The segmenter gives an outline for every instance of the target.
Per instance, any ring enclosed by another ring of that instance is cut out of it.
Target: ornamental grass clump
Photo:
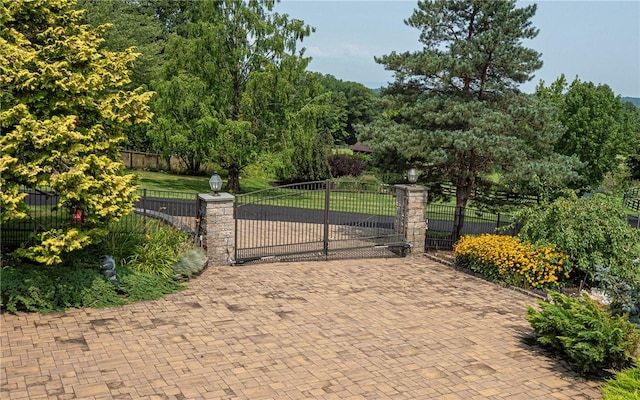
[[[522,241],[515,237],[503,235],[484,234],[479,236],[464,236],[454,245],[455,260],[456,264],[481,274],[485,277],[521,287],[544,288],[551,288],[559,286],[564,279],[568,278],[570,270],[566,255],[560,251],[548,246],[535,245]]]

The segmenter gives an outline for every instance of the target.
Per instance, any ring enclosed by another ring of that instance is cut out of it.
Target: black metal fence
[[[33,244],[38,233],[52,229],[74,226],[81,226],[82,222],[81,216],[68,207],[59,205],[59,195],[50,189],[42,188],[37,190],[22,188],[22,192],[27,194],[25,200],[28,210],[28,217],[21,220],[3,223],[0,233],[0,244],[3,250],[11,250],[23,245]],[[195,230],[197,194],[180,192],[143,189],[138,189],[136,193],[139,197],[134,204],[134,213],[121,218],[119,222],[110,224],[109,228],[112,232],[123,231],[138,232],[142,234],[148,233],[155,225],[145,223],[151,217],[174,225],[186,231],[191,233]]]
[[[625,190],[623,200],[623,205],[626,207],[638,212],[640,212],[640,188],[633,188]]]
[[[426,208],[427,227],[425,248],[428,250],[451,250],[458,239],[456,232],[456,222],[461,218],[463,211],[462,207],[438,204],[428,204]],[[513,216],[505,213],[493,213],[486,211],[468,207],[464,211],[464,223],[460,235],[476,235],[484,233],[499,233],[511,235],[515,235],[519,232],[519,227],[506,228],[514,222]]]
[[[180,228],[185,231],[194,234],[196,227],[198,209],[198,195],[193,193],[144,189],[140,189],[136,192],[139,198],[134,205],[136,214],[140,215],[144,218],[155,218],[171,224]]]

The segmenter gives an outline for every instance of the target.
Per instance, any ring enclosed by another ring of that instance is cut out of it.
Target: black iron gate
[[[329,181],[319,181],[285,185],[237,196],[234,207],[235,225],[235,263],[274,261],[314,260],[329,259],[403,256],[407,247],[395,216],[404,214],[398,207],[404,207],[404,202],[396,202],[395,189],[391,186],[365,182]]]
[[[495,213],[470,207],[463,208],[458,206],[454,206],[439,204],[428,204],[426,208],[426,213],[428,224],[425,247],[426,250],[452,250],[455,244],[459,239],[456,234],[456,223],[463,217],[463,225],[460,231],[460,235],[477,235],[485,233],[500,233],[515,236],[519,231],[519,227],[511,227],[514,219],[512,215],[505,213]]]

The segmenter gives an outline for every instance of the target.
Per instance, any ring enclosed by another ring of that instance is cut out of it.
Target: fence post
[[[329,221],[330,201],[331,181],[325,179],[324,183],[325,187],[324,215],[323,218],[324,222],[323,237],[323,248],[325,259],[327,259],[329,250]]]
[[[198,194],[199,199],[205,203],[205,223],[203,227],[204,233],[204,244],[206,245],[208,262],[210,266],[232,265],[235,246],[234,241],[235,237],[234,210],[233,211],[235,197],[228,193],[219,193],[218,195],[208,194]]]
[[[403,234],[403,240],[414,248],[417,254],[421,254],[425,251],[426,235],[425,202],[426,188],[422,186],[408,185],[395,185],[396,189],[396,220],[400,225],[395,227],[399,234]]]
[[[147,207],[146,203],[147,197],[147,190],[145,187],[143,190],[142,200],[143,218],[143,225],[146,232],[147,213]]]

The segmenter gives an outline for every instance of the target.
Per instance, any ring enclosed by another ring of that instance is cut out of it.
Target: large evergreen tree
[[[272,12],[274,0],[204,0],[187,4],[184,23],[177,27],[166,48],[166,60],[160,80],[153,85],[158,95],[152,104],[157,115],[157,123],[150,133],[159,151],[180,157],[191,172],[197,172],[202,162],[213,160],[228,171],[227,191],[240,191],[239,173],[254,159],[256,154],[270,148],[275,142],[282,143],[286,138],[289,121],[287,111],[296,95],[298,80],[303,79],[308,60],[302,56],[304,49],[298,48],[298,42],[310,34],[312,29],[299,20],[290,19],[288,15]]]
[[[534,72],[542,66],[539,53],[524,46],[522,41],[534,38],[538,32],[529,22],[537,9],[535,5],[517,8],[514,0],[437,0],[418,2],[418,7],[405,23],[421,31],[420,40],[424,49],[415,52],[393,53],[379,57],[376,61],[395,73],[395,82],[383,91],[386,107],[382,117],[362,130],[362,139],[372,147],[380,159],[406,166],[419,166],[427,176],[439,176],[456,186],[456,203],[460,210],[456,228],[459,235],[463,223],[466,204],[481,175],[493,172],[515,175],[527,174],[543,181],[552,180],[545,176],[552,161],[548,156],[559,133],[558,128],[550,119],[543,103],[519,93],[518,85],[531,79]],[[561,158],[555,157],[554,162],[564,163]]]
[[[100,237],[106,224],[130,212],[135,195],[134,176],[125,174],[117,152],[124,140],[123,128],[150,120],[147,102],[152,94],[141,90],[122,90],[130,81],[130,69],[136,57],[132,49],[114,52],[99,49],[105,27],[94,29],[82,24],[82,11],[74,10],[75,0],[2,0],[0,8],[0,79],[3,89],[0,95],[2,133],[0,145],[1,222],[5,223],[13,220],[30,218],[20,186],[35,190],[49,187],[59,194],[58,208],[66,208],[70,213],[81,212],[80,224],[68,224],[58,227],[47,227],[39,234],[37,244],[18,252],[41,262],[51,264],[61,262],[61,254],[83,247]]]

